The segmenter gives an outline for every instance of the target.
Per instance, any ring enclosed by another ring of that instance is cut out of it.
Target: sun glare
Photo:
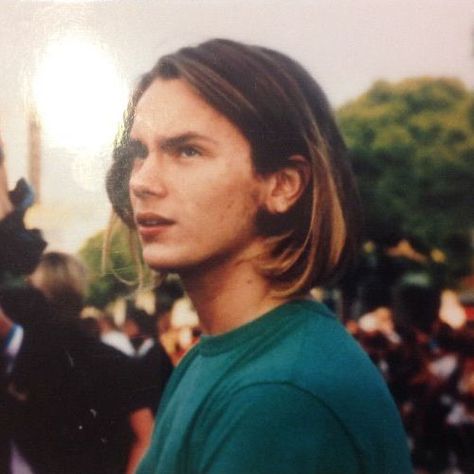
[[[95,43],[86,37],[76,36],[58,38],[47,47],[34,80],[33,90],[36,106],[48,141],[54,146],[64,148],[74,152],[87,152],[89,156],[98,153],[105,147],[110,146],[118,126],[127,101],[128,93],[125,81],[120,75],[111,55],[99,44]]]

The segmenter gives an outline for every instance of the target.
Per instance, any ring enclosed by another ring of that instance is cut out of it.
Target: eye
[[[133,141],[131,148],[132,156],[136,158],[146,158],[148,155],[148,149],[143,143],[136,141],[134,143]]]
[[[132,161],[137,158],[142,159],[146,158],[148,154],[148,148],[144,144],[139,141],[135,140],[131,140],[122,148],[121,152],[123,157],[127,160]]]
[[[202,154],[200,150],[193,146],[184,146],[179,149],[179,155],[182,157],[186,158],[190,158],[198,156],[201,156]]]

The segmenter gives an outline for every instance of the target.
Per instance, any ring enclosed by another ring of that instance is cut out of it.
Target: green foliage
[[[109,241],[109,247],[106,252],[107,256],[105,270],[102,264],[102,256],[106,232],[102,231],[87,240],[79,253],[82,260],[88,268],[90,279],[89,291],[85,303],[102,308],[119,296],[129,294],[139,280],[138,272],[139,264],[133,257],[133,238],[124,225],[114,229]]]
[[[341,108],[338,112],[338,118],[351,154],[352,163],[357,177],[366,214],[368,238],[378,240],[385,233],[416,236],[431,246],[436,246],[446,250],[452,235],[463,235],[467,237],[474,227],[474,95],[457,79],[418,78],[405,80],[394,84],[384,81],[377,81],[369,91]]]

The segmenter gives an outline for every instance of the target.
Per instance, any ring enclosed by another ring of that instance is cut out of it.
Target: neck
[[[193,273],[181,274],[182,281],[188,293],[199,316],[202,329],[206,334],[213,335],[222,334],[258,318],[265,313],[287,301],[276,297],[272,293],[270,283],[256,271],[254,266],[249,260],[237,262],[231,262],[219,265],[218,268],[206,268],[206,270]]]

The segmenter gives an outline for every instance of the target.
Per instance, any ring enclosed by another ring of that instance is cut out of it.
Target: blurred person
[[[31,272],[35,267],[46,245],[39,230],[25,228],[24,217],[27,209],[34,203],[34,193],[32,189],[23,178],[18,181],[14,189],[9,192],[7,174],[5,166],[5,157],[2,140],[0,135],[0,241],[2,245],[0,251],[0,284],[2,288],[9,284],[10,278],[24,275]]]
[[[156,322],[154,317],[150,315],[143,310],[133,307],[129,307],[126,312],[126,315],[123,327],[124,334],[128,337],[134,349],[134,356],[141,356],[147,353],[152,346],[154,341]]]
[[[388,355],[388,383],[401,412],[405,427],[412,442],[412,457],[415,468],[433,472],[439,472],[450,467],[450,452],[449,435],[446,429],[446,419],[453,401],[453,382],[451,378],[456,377],[457,361],[446,370],[445,355],[436,338],[435,329],[438,323],[441,298],[441,291],[425,273],[406,274],[393,290],[393,310],[395,326],[401,341]]]
[[[192,341],[187,347],[183,347],[182,343],[185,342],[181,336],[182,332],[183,332],[181,326],[176,324],[176,317],[172,314],[175,313],[173,310],[179,300],[179,299],[173,302],[167,302],[165,305],[159,304],[160,307],[157,312],[156,331],[157,337],[171,359],[173,366],[177,365],[185,353],[192,345]],[[185,328],[184,332],[188,335],[191,329]],[[188,342],[191,338],[187,337]]]
[[[170,327],[167,336],[172,340],[174,348],[172,358],[174,365],[177,365],[184,356],[199,340],[201,332],[198,315],[192,305],[191,300],[185,296],[175,301],[171,309],[170,322]]]
[[[81,329],[79,315],[86,286],[85,271],[81,263],[70,255],[58,252],[50,252],[41,256],[39,264],[28,280],[33,286],[11,290],[0,295],[0,304],[3,310],[0,319],[5,324],[10,323],[19,330],[19,337],[13,336],[4,340],[3,354],[7,363],[5,370],[5,389],[2,397],[5,403],[5,422],[9,436],[14,444],[15,459],[22,458],[35,474],[84,473],[92,472],[111,473],[132,472],[148,444],[153,420],[151,412],[142,399],[135,398],[132,369],[124,355],[92,338]],[[17,462],[11,468],[12,474],[20,473]]]
[[[440,320],[454,329],[459,329],[463,328],[467,321],[467,316],[465,308],[462,306],[458,296],[453,290],[447,289],[441,293],[441,304],[439,314],[439,318]]]
[[[71,255],[61,252],[47,252],[42,255],[35,269],[27,279],[30,285],[38,289],[45,297],[49,301],[52,311],[58,314],[61,319],[66,321],[78,318],[83,307],[83,301],[87,287],[87,279],[86,270],[83,264],[77,259]]]
[[[474,445],[474,357],[468,357],[463,360],[456,388],[457,390],[455,402],[447,416],[446,420],[450,434],[450,439],[456,458],[456,463],[461,472],[466,474],[474,472],[474,453],[472,449]]]
[[[89,335],[96,340],[100,340],[100,327],[97,318],[90,316],[84,316],[86,317],[81,317],[80,321],[80,325],[82,329],[85,333]]]
[[[387,357],[394,345],[396,346],[401,340],[395,328],[389,295],[390,293],[390,287],[386,287],[386,282],[379,282],[381,286],[376,285],[377,278],[372,274],[369,285],[366,279],[361,279],[361,286],[363,290],[359,295],[359,305],[360,309],[364,308],[367,312],[359,316],[358,319],[350,319],[345,321],[346,327],[350,332],[358,341],[374,363],[381,371],[386,378],[387,374]],[[384,288],[381,292],[376,290]]]
[[[226,40],[213,40],[162,57],[151,71],[144,75],[133,97],[122,135],[118,139],[106,186],[116,213],[140,235],[145,263],[159,272],[177,272],[197,311],[204,335],[176,367],[161,402],[152,445],[137,472],[141,474],[162,473],[363,473],[411,473],[406,440],[396,408],[381,375],[328,308],[307,297],[311,288],[331,281],[357,250],[357,198],[345,155],[346,150],[322,90],[298,63],[276,51]]]
[[[13,191],[9,192],[4,150],[1,135],[0,138],[0,293],[11,286],[18,278],[34,269],[46,244],[41,235],[37,229],[26,229],[24,222],[24,214],[34,201],[34,193],[23,178],[18,181]],[[10,467],[10,439],[7,421],[4,395],[7,382],[7,372],[11,365],[12,347],[18,344],[18,340],[22,337],[22,330],[10,320],[0,317],[0,472],[8,474]],[[23,466],[26,470],[28,466]]]
[[[388,366],[387,359],[393,348],[398,346],[401,341],[400,337],[395,330],[392,313],[390,309],[386,307],[378,307],[361,316],[357,322],[354,320],[346,322],[346,326],[358,341],[374,363],[381,371],[386,378]]]
[[[473,459],[468,448],[473,443],[469,405],[469,397],[461,380],[469,380],[468,376],[470,364],[466,363],[474,354],[474,335],[467,330],[464,316],[452,291],[440,290],[428,273],[417,271],[404,274],[387,289],[390,295],[389,307],[376,307],[379,301],[379,295],[366,292],[363,305],[371,310],[356,321],[350,321],[348,326],[353,334],[385,377],[398,406],[411,442],[413,460],[418,472],[443,472],[450,469],[458,469],[458,473],[471,472]]]
[[[144,311],[136,308],[129,308],[127,314],[124,325],[124,330],[131,342],[135,350],[137,385],[141,387],[142,393],[141,398],[147,398],[150,409],[155,415],[165,387],[173,369],[173,365],[170,358],[160,342],[156,337],[156,318],[149,315]]]
[[[390,339],[391,338],[397,339],[393,322],[392,313],[389,307],[379,307],[365,314],[360,317],[358,323],[360,328],[366,332],[380,332]]]
[[[455,465],[459,472],[467,474],[474,471],[474,454],[472,448],[474,444],[474,330],[467,319],[465,309],[460,305],[458,297],[452,290],[443,290],[441,297],[441,305],[439,319],[436,325],[435,333],[436,341],[443,354],[436,363],[431,365],[438,375],[448,380],[451,388],[448,407],[449,411],[446,417],[446,422],[451,453],[455,460]]]
[[[102,342],[113,347],[128,356],[132,357],[135,352],[130,340],[124,332],[120,330],[112,316],[107,314],[103,314],[98,319],[100,330],[100,338]]]
[[[357,319],[377,308],[391,307],[392,301],[392,290],[405,274],[422,271],[428,268],[429,260],[426,254],[427,250],[423,244],[412,237],[407,237],[391,228],[372,229],[374,240],[366,242],[354,268],[343,277],[339,285],[342,295],[344,321],[353,318]]]

